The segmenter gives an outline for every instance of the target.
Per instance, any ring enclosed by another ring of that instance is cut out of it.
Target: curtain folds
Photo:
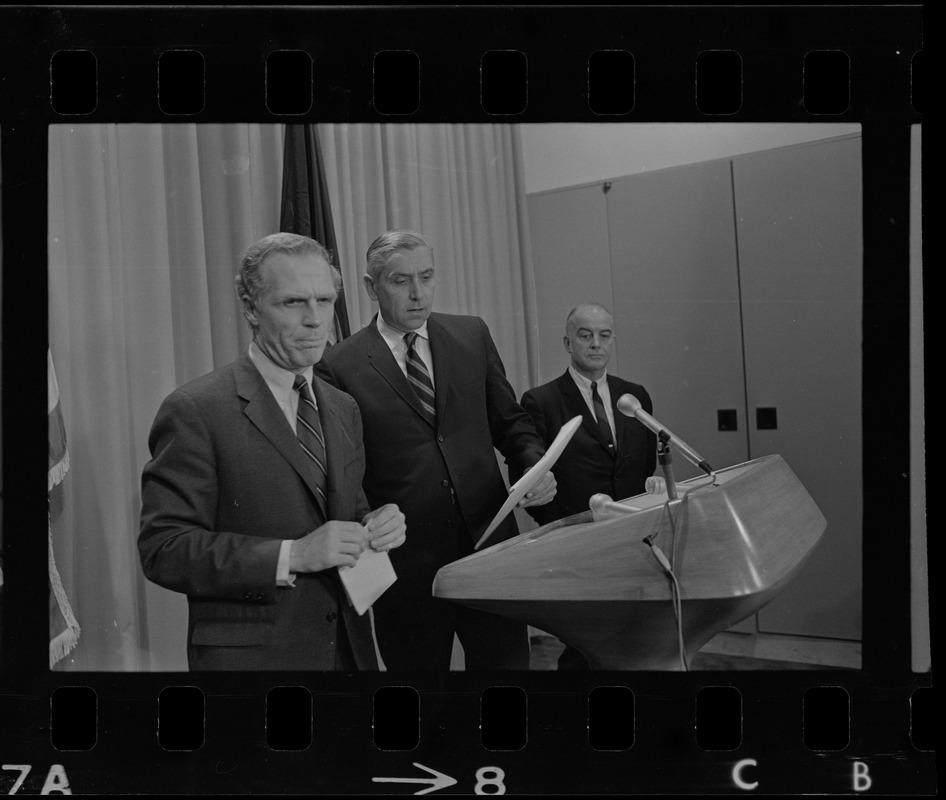
[[[54,357],[71,462],[69,477],[63,481],[56,558],[62,580],[83,633],[78,645],[58,666],[73,670],[185,670],[186,599],[144,580],[137,555],[141,471],[148,458],[148,434],[160,401],[177,386],[236,358],[248,345],[249,333],[234,292],[234,278],[243,249],[254,240],[279,229],[285,125],[94,125],[49,127],[49,346]],[[480,315],[488,322],[517,394],[536,382],[536,313],[518,130],[507,125],[318,125],[351,329],[358,330],[374,312],[362,286],[365,252],[372,239],[390,227],[409,227],[422,231],[433,243],[438,274],[437,310]]]
[[[80,645],[61,663],[62,668],[89,670],[184,669],[185,598],[146,582],[141,573],[135,543],[139,524],[141,471],[148,458],[147,435],[160,401],[178,385],[236,357],[249,341],[233,288],[240,253],[249,242],[277,227],[283,126],[217,125],[85,125],[49,127],[49,344],[54,353],[66,427],[70,437],[71,472],[63,487],[63,544],[57,543],[57,563],[83,631]]]

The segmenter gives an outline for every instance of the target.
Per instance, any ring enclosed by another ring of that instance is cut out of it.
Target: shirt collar
[[[392,347],[403,343],[404,333],[390,326],[384,319],[379,310],[377,321],[377,327],[379,332]],[[427,320],[423,325],[414,331],[422,339],[429,340],[427,325]]]
[[[248,353],[249,357],[264,379],[274,392],[279,392],[284,396],[289,396],[293,390],[295,378],[297,373],[287,370],[276,364],[252,341],[249,346]],[[310,366],[305,369],[302,374],[311,387],[313,368]]]
[[[580,388],[590,394],[592,381],[588,378],[580,373],[570,364],[569,365],[568,370],[572,377]],[[601,377],[596,382],[598,386],[607,385],[607,379],[608,375],[606,369]]]

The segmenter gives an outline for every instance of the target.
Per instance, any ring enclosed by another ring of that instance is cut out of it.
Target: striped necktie
[[[313,399],[309,385],[304,376],[298,374],[294,381],[294,389],[299,392],[300,400],[297,411],[297,436],[302,449],[312,460],[316,466],[317,483],[316,488],[323,502],[327,505],[326,496],[326,459],[323,435],[317,409]]]
[[[436,428],[435,393],[427,366],[420,357],[415,348],[415,342],[418,335],[415,331],[404,334],[404,341],[407,346],[406,363],[406,371],[407,377],[427,415],[429,422]]]
[[[601,437],[613,457],[614,453],[614,444],[611,429],[607,417],[603,402],[597,388],[597,383],[593,381],[591,385],[593,405]]]

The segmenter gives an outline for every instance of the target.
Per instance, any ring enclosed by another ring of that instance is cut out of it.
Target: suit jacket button
[[[329,622],[333,622],[337,617],[337,616],[336,612],[332,611],[333,612],[329,612],[326,616],[326,620]]]
[[[244,593],[244,599],[249,600],[253,599],[253,593],[248,591]]]
[[[261,592],[256,593],[256,599],[261,601],[265,599],[265,594]]]
[[[438,440],[439,442],[443,442],[444,440],[444,436],[442,435],[438,435]]]
[[[446,488],[447,486],[448,488],[450,484],[448,480],[444,479],[442,482],[442,486]]]

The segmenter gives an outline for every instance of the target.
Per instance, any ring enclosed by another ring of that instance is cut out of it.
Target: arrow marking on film
[[[421,764],[417,762],[413,762],[414,766],[427,772],[435,777],[432,778],[406,778],[376,777],[372,778],[372,782],[407,783],[427,783],[431,784],[429,787],[418,791],[413,794],[418,795],[427,794],[453,785],[458,782],[451,777]]]

